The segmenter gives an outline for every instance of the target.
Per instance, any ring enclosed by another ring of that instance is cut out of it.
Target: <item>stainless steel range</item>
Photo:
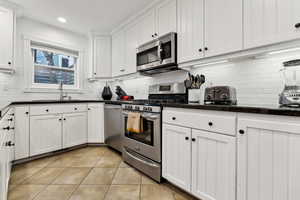
[[[166,84],[150,86],[150,90],[149,99],[145,100],[137,100],[133,101],[133,104],[126,104],[122,105],[123,127],[123,160],[146,174],[155,180],[159,182],[161,181],[161,137],[162,125],[161,116],[162,110],[161,103],[186,103],[188,99],[187,93],[183,83],[169,83],[171,84]],[[127,129],[128,114],[131,112],[137,112],[141,113],[141,118],[143,126],[142,132],[138,133],[129,132]]]

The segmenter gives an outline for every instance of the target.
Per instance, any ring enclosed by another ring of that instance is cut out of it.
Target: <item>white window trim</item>
[[[84,58],[85,54],[84,50],[77,47],[71,46],[67,44],[55,42],[39,38],[33,36],[23,35],[24,47],[24,75],[26,85],[24,92],[27,93],[33,93],[37,92],[46,93],[44,92],[55,93],[60,91],[58,85],[37,84],[33,82],[34,76],[34,63],[31,51],[32,47],[33,48],[43,49],[33,44],[37,44],[36,43],[50,47],[48,50],[54,51],[51,47],[59,49],[56,51],[57,52],[65,54],[63,55],[68,55],[67,51],[72,52],[77,52],[79,55],[72,54],[68,54],[72,56],[77,57],[77,70],[74,70],[76,74],[75,73],[76,81],[75,79],[76,87],[72,86],[64,85],[64,91],[71,93],[83,93],[83,83],[84,75],[83,66],[87,66],[84,62]],[[62,48],[62,52],[58,50]],[[46,50],[48,48],[42,48]],[[65,48],[66,52],[64,50]]]

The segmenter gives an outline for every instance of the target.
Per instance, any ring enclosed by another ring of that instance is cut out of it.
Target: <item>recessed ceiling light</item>
[[[58,17],[57,20],[62,23],[66,23],[68,21],[66,19],[62,17]]]

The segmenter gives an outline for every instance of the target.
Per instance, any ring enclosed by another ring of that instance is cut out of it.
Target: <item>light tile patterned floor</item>
[[[8,197],[8,200],[101,200],[190,200],[195,199],[168,183],[158,184],[129,166],[123,162],[119,154],[106,147],[88,147],[69,152],[59,155],[41,159],[24,164],[19,165],[14,167],[11,178]]]

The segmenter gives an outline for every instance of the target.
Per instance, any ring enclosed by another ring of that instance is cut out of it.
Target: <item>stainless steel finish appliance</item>
[[[105,128],[105,142],[107,145],[120,152],[122,152],[122,138],[121,136],[123,132],[122,121],[122,110],[121,105],[113,105],[107,104],[106,103],[104,112]]]
[[[154,74],[166,72],[174,70],[178,70],[177,61],[177,33],[172,32],[167,34],[145,44],[138,47],[137,52],[137,71],[145,75],[149,75]]]
[[[155,180],[159,182],[161,181],[161,142],[162,122],[161,116],[162,110],[161,103],[187,103],[188,97],[184,83],[168,83],[164,84],[153,85],[149,87],[149,95],[147,100],[134,100],[132,105],[130,104],[126,104],[122,105],[123,127],[123,157],[124,161],[151,177]],[[143,120],[143,132],[139,133],[132,133],[127,131],[127,121],[129,112],[137,112],[141,113],[141,120]]]
[[[300,107],[300,78],[299,80],[300,74],[300,59],[296,60],[294,60],[288,61],[283,63],[283,69],[281,69],[282,75],[285,83],[283,91],[280,93],[279,98],[279,103],[281,106],[296,107]]]
[[[209,87],[205,89],[205,95],[204,100],[205,104],[214,104],[231,105],[236,105],[237,103],[236,93],[236,89],[232,87],[226,86],[212,86],[214,87]]]
[[[123,141],[124,148],[123,153],[123,157],[125,161],[134,166],[148,175],[152,177],[155,181],[160,181],[161,175],[161,106],[129,105],[122,105],[123,125],[124,128]],[[127,129],[127,121],[129,112],[141,112],[141,120],[143,120],[143,132],[137,133],[129,132]]]

